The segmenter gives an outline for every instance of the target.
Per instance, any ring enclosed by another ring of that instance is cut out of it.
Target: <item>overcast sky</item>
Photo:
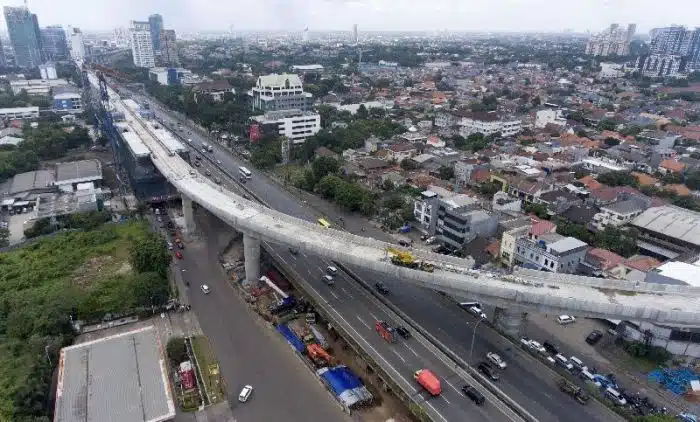
[[[99,30],[128,25],[129,20],[145,20],[150,13],[163,14],[165,27],[179,31],[210,30],[228,30],[232,25],[237,29],[300,30],[307,26],[311,30],[350,29],[355,22],[361,30],[435,30],[440,29],[474,31],[558,31],[569,28],[578,31],[592,30],[597,32],[615,21],[621,24],[637,23],[639,32],[645,32],[654,27],[681,24],[691,27],[700,26],[700,0],[415,0],[29,0],[29,8],[38,15],[41,27],[52,24],[72,25],[87,30]],[[2,5],[22,5],[24,0],[2,0]],[[3,18],[1,28],[7,28]]]

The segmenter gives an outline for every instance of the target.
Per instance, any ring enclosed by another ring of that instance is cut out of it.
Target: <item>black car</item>
[[[590,345],[594,345],[601,339],[603,335],[602,332],[601,332],[597,330],[593,330],[586,338],[586,342]]]
[[[395,329],[396,331],[402,338],[407,339],[411,338],[412,336],[411,334],[406,327],[402,326],[397,326]]]
[[[297,248],[291,247],[290,246],[289,251],[292,255],[298,255],[299,252]]]
[[[473,387],[468,385],[464,385],[462,388],[462,392],[473,401],[478,405],[482,405],[485,401],[485,397],[477,390]]]
[[[376,284],[375,282],[375,287],[378,292],[382,294],[388,294],[389,292],[388,288],[381,282],[377,282]]]
[[[478,370],[489,378],[494,381],[496,381],[500,378],[494,368],[490,366],[487,362],[481,362],[478,366]]]
[[[543,344],[544,349],[549,353],[553,355],[555,355],[559,353],[558,350],[552,343],[545,341]]]

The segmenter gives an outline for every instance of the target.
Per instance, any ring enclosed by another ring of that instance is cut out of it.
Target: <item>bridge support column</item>
[[[517,339],[522,333],[527,317],[527,313],[517,308],[510,309],[506,308],[500,308],[496,307],[494,313],[494,325],[502,332],[507,335]]]
[[[243,241],[244,249],[244,260],[246,280],[249,283],[257,281],[260,277],[260,240],[258,237],[244,233]]]
[[[196,228],[195,226],[193,210],[193,204],[192,200],[184,195],[180,195],[182,196],[182,208],[185,221],[185,225],[184,230],[189,234],[194,233]]]

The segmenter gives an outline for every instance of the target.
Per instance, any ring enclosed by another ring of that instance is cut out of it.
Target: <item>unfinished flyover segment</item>
[[[682,286],[631,282],[521,270],[506,275],[486,272],[472,269],[468,260],[415,249],[405,249],[389,243],[328,228],[284,214],[242,197],[218,185],[196,172],[184,159],[168,150],[152,129],[154,125],[125,104],[117,93],[103,85],[109,96],[102,99],[106,111],[119,113],[125,116],[128,129],[137,135],[150,151],[151,159],[158,170],[182,195],[184,214],[188,230],[193,229],[192,202],[196,203],[244,234],[244,249],[246,277],[253,280],[259,277],[260,244],[262,240],[285,245],[341,262],[355,265],[455,296],[468,297],[496,306],[494,322],[507,332],[516,333],[527,312],[568,313],[580,316],[653,322],[674,326],[700,326],[700,299],[700,288]],[[432,264],[435,270],[430,272],[394,265],[389,256],[388,248],[404,250],[420,261]],[[87,77],[94,88],[100,89],[100,79],[90,72]]]

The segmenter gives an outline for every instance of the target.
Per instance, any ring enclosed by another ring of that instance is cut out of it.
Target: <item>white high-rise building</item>
[[[303,31],[302,36],[302,42],[307,43],[309,40],[309,30],[307,26]]]
[[[129,30],[125,28],[121,27],[114,29],[114,43],[116,47],[121,48],[126,48],[130,47],[130,39]]]
[[[359,43],[358,28],[358,24],[354,24],[353,26],[352,39],[354,44],[358,44]]]
[[[129,31],[134,65],[138,67],[151,68],[155,67],[155,56],[153,48],[151,33],[151,28],[149,22],[135,21],[131,21]]]
[[[83,37],[82,32],[77,28],[73,28],[70,36],[70,40],[71,58],[76,61],[84,61],[86,55]]]
[[[591,36],[588,41],[585,50],[585,55],[600,56],[624,56],[630,54],[630,42],[636,30],[636,24],[629,24],[627,29],[620,28],[618,24],[612,24],[609,28],[602,32]]]

